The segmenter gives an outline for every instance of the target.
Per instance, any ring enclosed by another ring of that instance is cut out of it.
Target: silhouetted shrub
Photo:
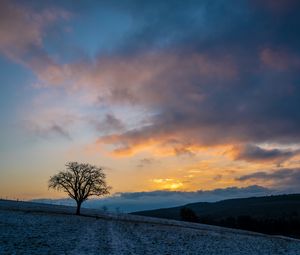
[[[181,208],[180,213],[181,220],[185,221],[194,222],[198,222],[198,218],[194,211],[191,209],[186,207],[182,207],[184,208]]]

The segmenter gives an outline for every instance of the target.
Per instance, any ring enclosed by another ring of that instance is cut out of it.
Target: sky
[[[296,0],[231,0],[141,1],[135,0],[113,1],[34,1],[0,0],[0,197],[26,199],[65,197],[64,193],[48,190],[47,185],[48,178],[64,168],[67,161],[85,162],[103,167],[115,199],[134,197],[138,194],[141,202],[147,196],[169,199],[170,194],[176,196],[176,201],[194,201],[201,198],[198,193],[225,191],[221,198],[232,197],[226,191],[236,190],[235,196],[243,196],[251,194],[276,192],[289,193],[300,192],[300,2]],[[193,199],[187,199],[191,194],[196,195]]]

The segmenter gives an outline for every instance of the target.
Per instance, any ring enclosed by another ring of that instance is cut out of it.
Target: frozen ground
[[[300,254],[300,241],[288,238],[270,236],[244,231],[235,230],[199,224],[188,223],[169,220],[157,219],[131,215],[106,213],[95,210],[82,210],[84,216],[76,216],[71,214],[75,209],[71,207],[57,206],[31,203],[6,201],[0,200],[0,254],[39,254],[72,254],[76,255],[83,254],[115,255],[130,254],[157,254],[161,255],[184,254],[216,254],[220,255],[251,254],[268,254],[272,255],[281,254]]]

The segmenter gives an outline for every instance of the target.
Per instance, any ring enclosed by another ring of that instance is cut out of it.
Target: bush
[[[182,207],[184,208],[181,208],[180,213],[181,220],[191,222],[198,222],[198,218],[196,214],[192,209],[186,207]]]

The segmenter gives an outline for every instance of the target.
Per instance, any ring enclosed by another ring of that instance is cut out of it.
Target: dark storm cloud
[[[234,158],[237,160],[243,160],[251,162],[272,162],[280,164],[294,156],[298,155],[300,152],[299,150],[291,150],[269,149],[265,149],[255,145],[247,144],[248,145],[236,147],[234,150],[235,152]]]
[[[300,1],[283,1],[248,1],[228,0],[208,1],[127,1],[92,1],[88,3],[68,1],[61,3],[62,8],[74,13],[74,19],[97,8],[102,8],[115,15],[115,23],[122,25],[124,16],[129,17],[128,29],[116,47],[107,52],[99,47],[99,54],[93,58],[63,65],[37,57],[29,65],[45,84],[56,85],[65,84],[66,89],[82,87],[95,93],[100,93],[98,98],[114,105],[129,104],[142,107],[153,113],[147,121],[148,125],[128,131],[116,130],[114,135],[99,138],[99,142],[116,144],[119,150],[126,149],[151,141],[155,141],[165,146],[176,139],[175,153],[193,153],[189,148],[193,145],[207,145],[261,143],[266,142],[287,144],[300,142],[300,46]],[[29,38],[30,45],[36,41],[40,42],[36,47],[43,51],[41,28],[35,23],[38,37]],[[94,24],[105,21],[97,17]],[[111,124],[118,125],[115,120],[110,119]],[[34,2],[28,2],[35,6],[40,5]],[[5,42],[3,47],[11,44]],[[12,41],[23,41],[16,38]]]
[[[273,1],[266,0],[258,1],[244,0],[240,1],[234,0],[223,0],[211,1],[207,0],[199,1],[192,0],[188,1],[178,1],[174,0],[162,1],[135,1],[105,1],[100,4],[131,16],[132,18],[132,28],[123,41],[123,54],[127,50],[134,51],[139,50],[174,48],[184,48],[187,50],[210,50],[216,53],[226,51],[233,51],[247,55],[249,50],[253,52],[258,48],[274,44],[279,45],[294,45],[297,49],[296,40],[298,43],[300,38],[297,34],[297,28],[299,24],[298,15],[300,3],[293,0],[283,1],[285,0]]]
[[[131,90],[139,103],[155,110],[157,114],[151,120],[151,125],[111,137],[100,138],[100,141],[115,143],[117,140],[127,148],[151,139],[164,140],[176,138],[181,143],[208,145],[222,144],[275,142],[284,144],[300,142],[300,76],[300,36],[297,31],[300,24],[300,2],[288,1],[276,4],[269,1],[209,1],[167,2],[160,4],[156,1],[149,3],[135,5],[131,12],[138,13],[136,19],[137,26],[125,40],[122,54],[128,54],[134,56],[139,55],[141,51],[151,50],[161,54],[161,58],[154,61],[160,64],[171,60],[164,56],[165,52],[178,57],[179,62],[152,75],[137,91]],[[224,71],[222,75],[216,75],[210,66],[217,66]],[[203,61],[197,62],[192,58],[199,53]],[[190,71],[195,67],[199,64],[199,72]],[[231,75],[224,76],[229,73],[228,66],[231,66]],[[145,70],[153,71],[146,64]],[[206,72],[200,71],[207,64]],[[126,42],[130,45],[126,48]]]
[[[286,168],[277,170],[269,171],[261,171],[246,175],[241,176],[236,180],[241,181],[245,181],[250,180],[258,182],[259,181],[268,182],[268,181],[273,183],[273,188],[288,190],[294,192],[299,191],[300,177],[300,169],[298,168]]]

